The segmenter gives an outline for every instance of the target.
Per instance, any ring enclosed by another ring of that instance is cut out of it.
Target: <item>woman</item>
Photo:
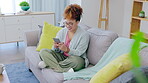
[[[88,59],[86,57],[86,51],[88,47],[89,39],[89,35],[85,30],[81,29],[82,28],[78,26],[79,23],[82,15],[82,11],[83,11],[81,7],[80,6],[76,4],[72,4],[72,5],[67,6],[65,10],[63,15],[65,20],[64,25],[65,23],[65,28],[61,29],[57,34],[56,38],[59,38],[60,42],[61,41],[60,43],[54,42],[54,45],[52,50],[46,49],[42,49],[40,52],[40,56],[43,61],[40,62],[39,65],[40,68],[44,68],[45,67],[50,68],[57,72],[65,72],[70,71],[68,72],[75,70],[73,71],[77,71],[87,66],[88,64]]]

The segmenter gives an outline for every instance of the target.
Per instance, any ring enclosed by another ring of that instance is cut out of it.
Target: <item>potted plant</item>
[[[20,2],[19,6],[21,6],[21,8],[23,11],[27,11],[30,7],[28,2],[24,1]]]
[[[144,18],[145,18],[145,12],[144,11],[140,11],[139,16],[139,17]]]

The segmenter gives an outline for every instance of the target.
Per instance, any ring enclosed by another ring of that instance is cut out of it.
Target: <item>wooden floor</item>
[[[25,44],[23,42],[19,42],[19,46],[17,46],[17,43],[10,43],[4,44],[0,44],[0,63],[5,64],[10,64],[24,61],[25,48]]]
[[[10,43],[4,44],[0,44],[0,63],[5,65],[6,64],[11,64],[19,62],[23,62],[25,58],[24,59],[25,49],[25,44],[23,42],[19,42],[19,46],[17,46],[17,43]],[[0,75],[0,83],[10,83],[6,72],[5,69],[2,75]]]

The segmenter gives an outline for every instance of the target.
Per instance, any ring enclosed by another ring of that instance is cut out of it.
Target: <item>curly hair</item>
[[[64,19],[70,19],[78,21],[80,21],[82,14],[83,10],[79,5],[75,4],[72,4],[70,5],[65,8],[63,16],[64,16]]]

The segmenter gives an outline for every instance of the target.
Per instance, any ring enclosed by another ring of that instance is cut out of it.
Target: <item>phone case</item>
[[[60,40],[57,38],[53,38],[54,42],[60,43]]]

